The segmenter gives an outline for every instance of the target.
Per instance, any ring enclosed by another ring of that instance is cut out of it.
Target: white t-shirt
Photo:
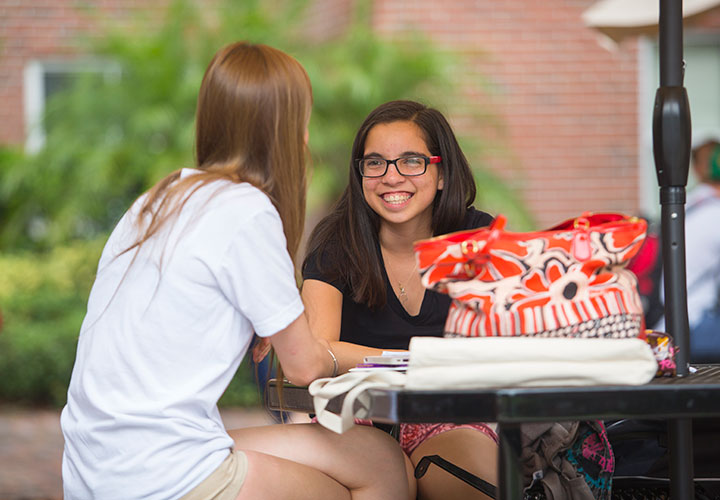
[[[688,197],[686,209],[685,232],[687,293],[689,322],[692,327],[699,322],[704,312],[712,308],[716,301],[720,283],[720,199],[715,188],[706,184],[699,184],[691,192]]]
[[[303,312],[280,217],[267,196],[253,186],[222,181],[203,187],[189,198],[177,220],[139,250],[117,255],[135,239],[134,217],[139,205],[135,203],[113,231],[102,254],[79,338],[77,356],[61,421],[65,441],[63,475],[65,499],[168,499],[181,497],[208,476],[225,459],[234,443],[226,432],[216,405],[244,357],[254,332],[265,338],[285,328]],[[183,169],[182,176],[192,175],[195,170]]]
[[[697,325],[705,312],[711,309],[717,301],[717,294],[720,287],[720,230],[718,226],[720,219],[720,197],[712,186],[705,184],[698,184],[688,195],[686,207],[685,230],[685,246],[687,297],[688,317],[690,330]],[[663,317],[653,329],[665,331],[665,321]]]

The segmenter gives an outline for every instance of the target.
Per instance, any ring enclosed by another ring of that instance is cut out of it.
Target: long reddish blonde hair
[[[228,180],[235,183],[248,182],[267,194],[278,211],[282,221],[290,255],[295,260],[304,226],[306,193],[306,160],[307,154],[305,137],[312,104],[312,91],[309,77],[298,61],[284,52],[265,45],[237,42],[221,48],[212,59],[206,71],[199,91],[196,120],[196,166],[202,173],[181,179],[179,170],[167,176],[150,189],[140,209],[137,222],[141,229],[139,239],[125,251],[141,246],[179,213],[189,196],[201,187],[217,180]]]

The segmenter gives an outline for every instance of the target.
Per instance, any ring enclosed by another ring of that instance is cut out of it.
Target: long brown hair
[[[306,187],[306,150],[305,135],[312,105],[312,91],[308,75],[298,61],[282,51],[265,45],[237,42],[221,48],[212,59],[205,73],[198,96],[196,126],[196,166],[202,173],[181,179],[178,171],[173,172],[150,189],[140,208],[137,223],[141,230],[137,241],[125,251],[141,246],[181,210],[188,198],[199,188],[217,180],[228,180],[235,183],[248,182],[268,195],[281,217],[290,255],[294,262],[304,227]]]
[[[434,235],[443,234],[461,229],[467,210],[472,204],[476,195],[476,187],[469,164],[460,147],[450,125],[442,113],[421,103],[413,101],[398,100],[382,104],[370,113],[360,127],[355,137],[349,164],[349,182],[345,190],[331,211],[313,230],[309,239],[307,255],[315,254],[319,269],[328,275],[331,280],[338,280],[348,284],[353,290],[352,299],[373,309],[383,306],[386,302],[386,289],[383,282],[378,238],[380,218],[366,202],[362,189],[362,179],[358,170],[354,165],[354,160],[363,156],[368,133],[375,125],[400,121],[411,121],[421,128],[429,153],[443,157],[440,165],[443,181],[443,189],[438,192],[434,201],[431,226]]]

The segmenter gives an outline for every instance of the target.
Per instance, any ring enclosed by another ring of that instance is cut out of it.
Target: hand
[[[255,344],[252,351],[253,361],[255,364],[260,363],[269,353],[271,348],[270,337],[261,337]]]

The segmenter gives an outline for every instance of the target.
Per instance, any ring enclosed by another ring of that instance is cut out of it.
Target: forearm
[[[329,346],[338,362],[338,373],[344,373],[364,361],[364,357],[374,355],[381,355],[384,349],[374,348],[342,341],[339,341],[342,321],[342,310],[343,296],[338,289],[324,282],[310,279],[304,282],[302,294],[311,330],[314,336],[321,341],[328,342]]]
[[[282,365],[285,376],[293,383],[299,385],[306,385],[318,378],[331,376],[335,370],[329,343],[323,339],[314,337],[310,332],[304,313],[286,328],[270,337],[270,342],[275,349],[280,363]]]
[[[316,339],[317,341],[314,347],[314,358],[316,361],[316,370],[313,376],[313,379],[324,377],[329,377],[334,376],[341,372],[339,366],[339,362],[330,344],[326,341],[322,339]]]

